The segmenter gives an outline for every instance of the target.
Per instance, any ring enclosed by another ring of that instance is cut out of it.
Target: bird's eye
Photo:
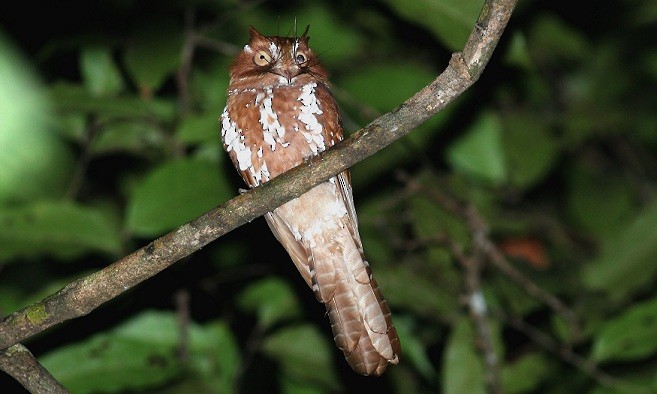
[[[257,65],[262,67],[270,64],[272,59],[271,60],[271,55],[267,52],[263,50],[259,50],[255,55],[253,59],[254,63]]]
[[[305,55],[301,53],[297,53],[295,58],[295,62],[299,65],[300,65],[306,62],[307,60]]]

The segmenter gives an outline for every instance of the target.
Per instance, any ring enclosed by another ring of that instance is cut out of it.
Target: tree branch
[[[385,114],[323,154],[283,174],[271,181],[234,198],[200,217],[186,224],[105,268],[71,283],[45,299],[5,317],[0,324],[0,350],[16,344],[58,323],[85,315],[104,303],[163,270],[182,258],[193,253],[217,238],[289,201],[380,150],[408,133],[449,104],[477,80],[485,68],[512,13],[516,0],[486,0],[478,20],[462,52],[453,54],[448,66],[434,81],[394,110]]]
[[[32,393],[64,394],[68,392],[36,359],[29,350],[20,344],[16,344],[7,349],[0,350],[0,368],[10,375]]]

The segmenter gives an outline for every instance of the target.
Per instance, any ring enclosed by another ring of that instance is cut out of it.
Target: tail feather
[[[379,375],[385,371],[388,363],[397,364],[400,346],[396,331],[392,323],[389,309],[379,290],[377,282],[373,278],[368,264],[354,243],[350,235],[346,233],[344,238],[338,237],[332,239],[332,247],[324,253],[319,250],[313,250],[311,262],[311,276],[318,299],[326,306],[337,346],[342,350],[347,360],[355,371],[364,375]]]
[[[381,375],[389,364],[398,364],[401,349],[399,340],[386,302],[383,298],[364,255],[356,221],[350,189],[347,182],[324,182],[296,199],[290,201],[265,217],[276,237],[287,249],[295,265],[315,294],[318,300],[325,304],[332,328],[335,341],[354,370],[362,375]]]

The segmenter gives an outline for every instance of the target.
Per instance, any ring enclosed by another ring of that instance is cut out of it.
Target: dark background
[[[379,379],[355,375],[333,344],[325,313],[261,219],[247,224],[88,315],[46,331],[24,343],[71,392],[352,392],[362,387],[390,392],[484,392],[486,372],[476,322],[464,301],[468,292],[463,259],[454,253],[455,244],[468,256],[477,247],[466,218],[435,195],[446,195],[474,208],[488,229],[487,238],[524,277],[518,282],[485,257],[479,288],[488,305],[490,342],[500,361],[499,375],[504,392],[655,392],[657,297],[654,290],[657,271],[657,118],[655,93],[657,70],[657,6],[648,0],[629,2],[521,1],[482,78],[454,103],[409,135],[351,169],[365,251],[391,308],[403,344],[402,361]],[[462,48],[481,7],[480,1],[157,1],[19,2],[0,14],[0,209],[0,309],[5,315],[39,300],[77,278],[101,268],[234,196],[242,185],[220,146],[218,118],[224,105],[230,59],[247,42],[249,24],[268,35],[293,33],[295,18],[301,31],[310,23],[311,44],[328,70],[348,134],[398,105],[442,72],[452,53]],[[530,290],[535,286],[561,300],[568,309],[555,309]],[[2,392],[23,390],[10,376],[1,375]],[[193,57],[185,59],[182,49],[194,47]]]

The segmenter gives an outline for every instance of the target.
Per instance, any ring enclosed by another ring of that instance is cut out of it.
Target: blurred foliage
[[[25,343],[72,392],[228,393],[233,392],[353,392],[358,386],[383,392],[484,392],[487,373],[474,323],[461,300],[466,291],[463,269],[444,239],[469,252],[474,239],[465,221],[435,195],[447,192],[475,207],[489,227],[491,238],[530,282],[563,300],[576,313],[578,329],[490,264],[482,273],[482,291],[489,306],[492,341],[499,357],[502,386],[508,393],[657,392],[657,211],[657,40],[657,8],[653,1],[614,2],[606,0],[575,9],[566,1],[543,2],[521,1],[484,76],[465,95],[405,138],[352,168],[362,238],[375,274],[393,312],[404,350],[400,364],[378,379],[355,376],[332,341],[328,318],[262,220],[242,227],[85,318],[51,330]],[[348,133],[395,107],[438,75],[473,28],[482,1],[426,0],[287,1],[177,0],[165,2],[127,1],[15,4],[20,10],[0,14],[0,308],[6,315],[59,289],[69,281],[100,268],[234,196],[242,185],[220,146],[218,117],[224,105],[230,59],[246,43],[248,24],[267,34],[289,34],[310,24],[311,43],[327,66]],[[1,376],[0,387],[21,390],[10,377]],[[563,349],[581,358],[579,366]],[[413,188],[404,179],[422,184]]]

